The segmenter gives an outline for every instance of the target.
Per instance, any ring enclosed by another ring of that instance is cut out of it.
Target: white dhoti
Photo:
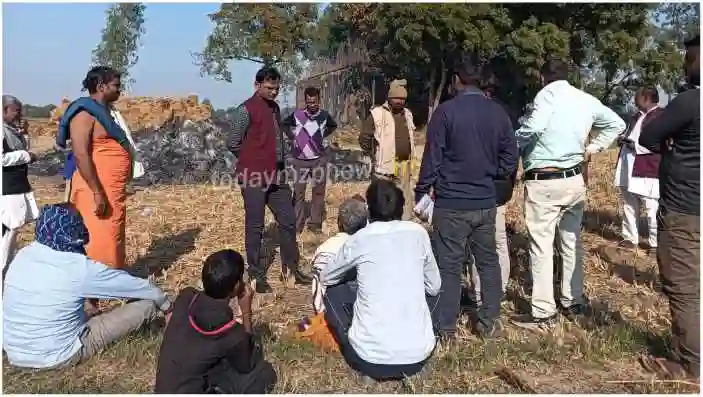
[[[38,217],[39,211],[32,191],[28,193],[9,195],[2,195],[0,201],[0,220],[3,226],[2,243],[2,247],[3,273],[8,265],[11,261],[11,256],[14,251],[14,247],[17,231],[21,227]]]
[[[647,154],[651,153],[637,143],[640,135],[641,123],[644,118],[640,119],[627,137],[635,143],[634,149],[625,147],[620,153],[615,174],[615,186],[620,188],[623,196],[623,204],[622,235],[625,240],[638,246],[640,237],[639,218],[642,208],[645,208],[648,228],[648,245],[653,248],[657,246],[657,217],[659,194],[659,180],[655,178],[646,178],[633,176],[633,171],[636,154]]]

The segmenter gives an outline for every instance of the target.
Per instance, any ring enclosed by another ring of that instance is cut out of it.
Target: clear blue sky
[[[6,4],[2,5],[3,30],[3,92],[15,95],[23,102],[34,105],[57,104],[65,96],[73,98],[80,95],[81,82],[90,64],[92,49],[99,43],[105,20],[105,11],[110,4],[65,3],[67,4]],[[139,61],[131,71],[131,75],[136,81],[131,95],[162,96],[183,96],[196,93],[202,99],[209,98],[217,109],[237,104],[251,95],[254,75],[259,65],[245,61],[231,62],[233,83],[218,81],[209,76],[201,77],[199,69],[193,62],[191,52],[201,52],[213,25],[207,15],[219,9],[219,4],[179,4],[149,3],[145,12],[145,33],[139,53]]]

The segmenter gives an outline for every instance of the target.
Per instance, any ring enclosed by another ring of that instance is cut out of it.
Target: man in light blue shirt
[[[5,281],[3,301],[3,347],[11,364],[19,367],[40,368],[54,368],[80,362],[97,353],[105,347],[154,319],[158,310],[167,313],[172,305],[165,294],[146,280],[134,277],[122,270],[112,269],[86,258],[84,247],[88,240],[88,232],[81,217],[70,204],[46,205],[42,210],[36,224],[36,240],[18,252],[10,266]],[[84,309],[85,298],[108,299],[123,298],[140,299],[87,320]]]
[[[530,256],[533,285],[530,315],[514,320],[517,326],[538,327],[552,325],[558,312],[553,289],[553,246],[556,232],[559,239],[559,253],[562,260],[561,306],[565,315],[570,318],[583,314],[585,307],[583,292],[583,255],[580,236],[582,220],[586,200],[585,171],[591,155],[608,148],[625,128],[626,124],[616,113],[602,104],[599,100],[569,84],[567,80],[568,65],[561,60],[547,60],[541,71],[544,87],[535,97],[532,111],[522,122],[516,133],[523,160],[525,187],[525,217],[530,243]],[[593,128],[601,130],[587,146],[586,141]]]

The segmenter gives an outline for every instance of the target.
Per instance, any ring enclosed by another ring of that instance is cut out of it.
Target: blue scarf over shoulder
[[[127,150],[130,151],[130,144],[125,133],[118,123],[113,118],[110,113],[110,109],[89,97],[82,97],[77,99],[68,106],[61,119],[56,140],[56,145],[61,148],[65,148],[70,135],[70,122],[75,115],[82,111],[86,111],[94,117],[105,129],[109,137],[115,140]],[[76,169],[75,159],[72,152],[68,152],[66,158],[66,160],[62,174],[65,180],[71,179],[71,178]]]

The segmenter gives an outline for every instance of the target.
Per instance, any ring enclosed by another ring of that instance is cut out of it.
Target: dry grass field
[[[580,324],[563,321],[551,333],[536,333],[511,327],[506,318],[525,307],[528,269],[528,257],[522,212],[522,186],[517,187],[507,215],[513,263],[509,302],[503,306],[504,336],[484,343],[464,331],[457,347],[451,351],[438,351],[431,362],[428,376],[423,381],[391,382],[370,386],[360,385],[350,376],[339,354],[325,353],[293,337],[295,325],[302,316],[310,314],[309,288],[284,289],[277,279],[278,259],[276,254],[269,276],[276,293],[257,298],[256,322],[267,357],[277,369],[279,380],[275,390],[279,393],[606,393],[698,393],[698,386],[683,383],[655,381],[639,367],[636,358],[640,353],[665,351],[669,324],[668,304],[659,290],[655,260],[645,254],[617,250],[619,222],[618,197],[612,185],[616,153],[611,151],[596,156],[591,166],[588,204],[583,226],[587,293],[593,308],[588,320]],[[139,189],[130,197],[128,207],[128,263],[149,272],[157,283],[171,293],[198,283],[202,259],[217,249],[232,248],[243,252],[243,210],[241,196],[237,190],[219,189],[204,185],[168,185]],[[53,371],[25,371],[11,368],[3,362],[3,393],[149,393],[153,388],[156,360],[160,343],[160,332],[151,330],[122,341],[86,363],[73,368]],[[336,208],[345,197],[364,192],[367,182],[332,184],[327,195],[329,235],[336,232]],[[31,178],[40,204],[54,202],[62,196],[59,178],[42,171],[41,161]],[[324,238],[304,232],[300,239],[303,266],[308,266],[311,255]],[[275,228],[268,228],[265,241],[267,247],[275,246]],[[33,230],[29,225],[21,234],[22,244],[31,241]],[[507,367],[510,377],[500,371]]]

